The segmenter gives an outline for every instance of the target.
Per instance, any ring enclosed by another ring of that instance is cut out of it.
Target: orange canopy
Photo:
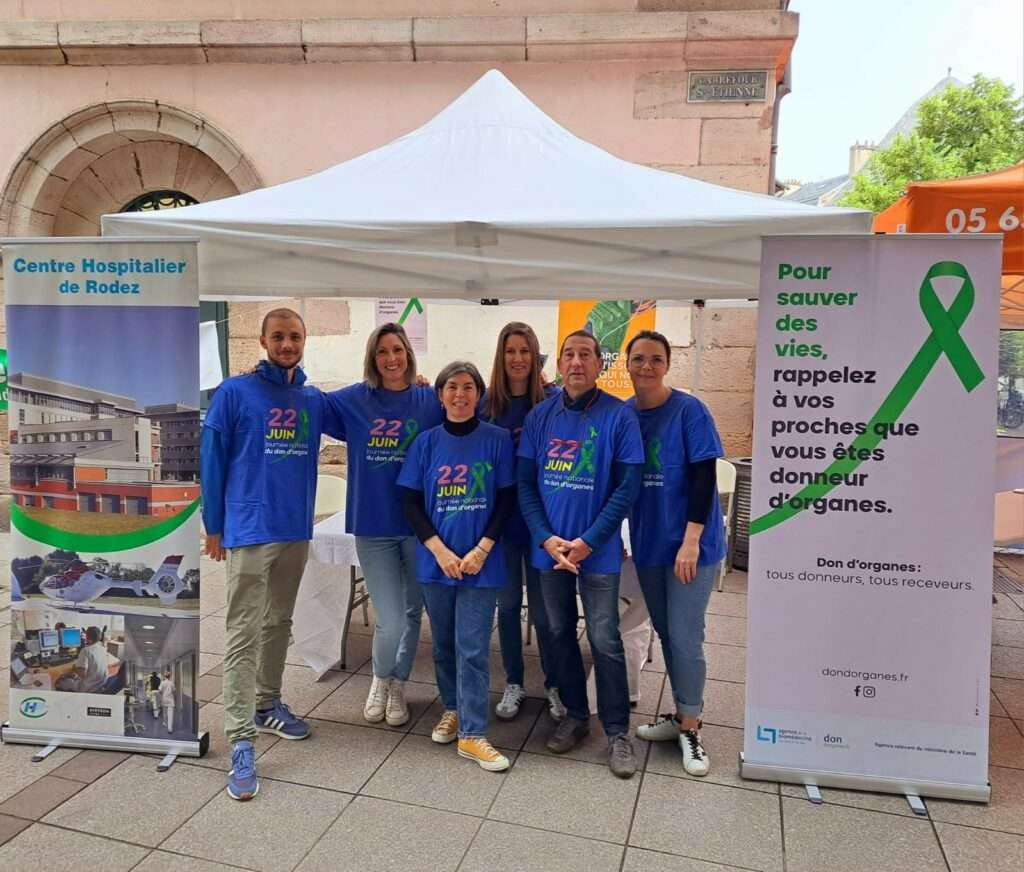
[[[903,197],[876,217],[873,228],[875,232],[946,233],[1002,233],[1004,237],[1003,250],[1003,283],[1001,301],[1001,320],[1003,328],[1024,328],[1024,161],[1006,169],[986,174],[956,179],[911,183]]]

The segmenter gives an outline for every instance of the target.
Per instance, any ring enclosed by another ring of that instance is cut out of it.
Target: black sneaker
[[[546,744],[547,749],[558,754],[566,753],[574,748],[583,738],[589,734],[589,722],[577,720],[567,714],[560,722]]]

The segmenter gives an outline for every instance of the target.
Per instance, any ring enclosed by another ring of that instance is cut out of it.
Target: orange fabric
[[[891,233],[910,232],[907,227],[908,215],[908,205],[906,197],[902,197],[875,217],[872,230],[876,233]]]

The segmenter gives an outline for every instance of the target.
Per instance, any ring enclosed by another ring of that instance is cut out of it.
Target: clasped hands
[[[446,577],[457,580],[462,580],[465,575],[477,575],[481,570],[490,552],[480,545],[475,546],[468,552],[464,556],[460,557],[441,541],[439,536],[425,544],[434,556],[437,563]]]
[[[554,561],[554,569],[568,571],[579,576],[581,563],[592,554],[592,549],[582,538],[578,537],[572,540],[567,540],[555,535],[553,535],[543,542],[544,549]]]

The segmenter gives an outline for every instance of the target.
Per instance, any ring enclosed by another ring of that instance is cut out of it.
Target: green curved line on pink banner
[[[196,511],[200,502],[197,498],[183,511],[155,525],[138,530],[115,534],[84,534],[72,532],[48,525],[30,517],[17,505],[11,505],[11,521],[14,527],[25,536],[42,543],[67,550],[103,554],[142,547],[154,543],[179,529]]]

